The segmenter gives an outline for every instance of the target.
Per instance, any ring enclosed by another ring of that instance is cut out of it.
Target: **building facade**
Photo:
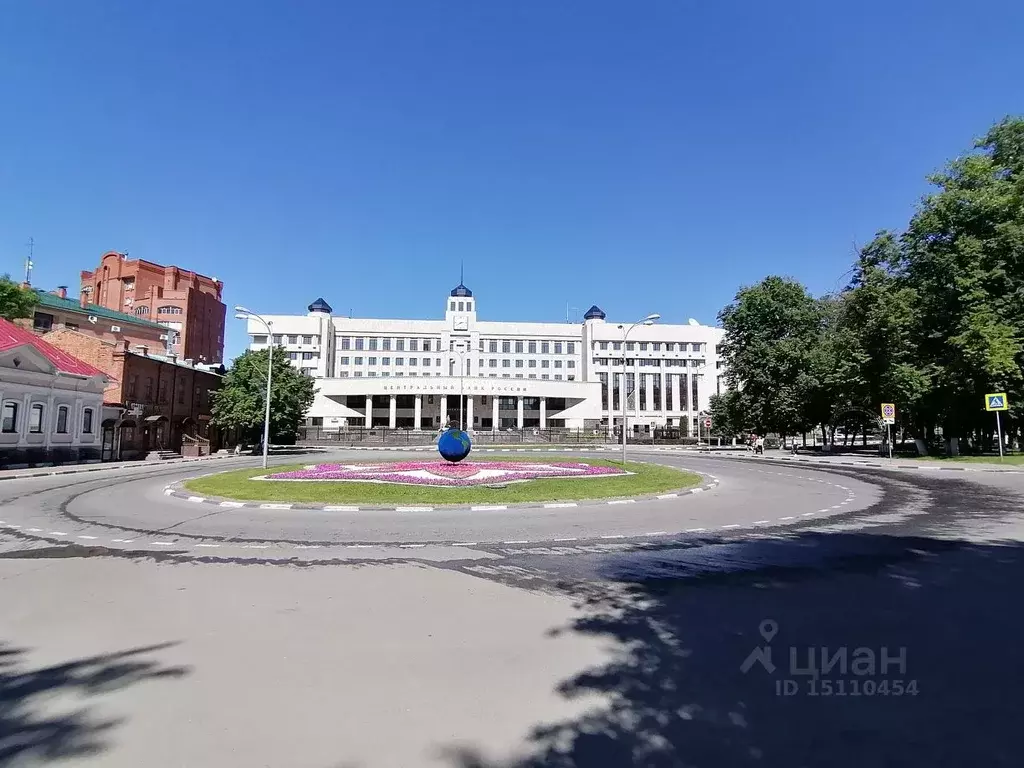
[[[223,284],[219,280],[173,266],[166,267],[139,259],[128,260],[125,254],[110,252],[104,254],[95,270],[81,272],[81,292],[88,302],[116,311],[129,313],[169,328],[168,350],[181,358],[209,364],[223,362],[224,330],[226,307],[222,301]]]
[[[161,355],[162,347],[154,351],[144,345],[130,347],[126,341],[114,342],[62,327],[42,337],[52,345],[88,363],[106,374],[108,381],[103,393],[104,460],[131,459],[160,451],[181,452],[184,442],[190,439],[209,440],[214,451],[218,446],[218,434],[211,428],[212,406],[211,393],[220,387],[224,368],[179,360],[175,355]]]
[[[103,371],[54,347],[29,330],[0,318],[0,467],[92,461],[101,460],[101,418],[104,389],[108,380]]]
[[[269,336],[258,321],[249,320],[250,349],[264,349],[270,342],[283,347],[292,364],[318,380],[318,393],[308,416],[309,423],[329,429],[362,426],[435,430],[448,423],[479,431],[525,428],[615,429],[622,424],[622,408],[627,405],[630,432],[647,432],[658,426],[671,426],[696,435],[697,414],[709,408],[709,398],[723,387],[718,349],[724,331],[692,321],[685,325],[612,323],[598,307],[590,307],[581,324],[497,322],[478,319],[476,297],[461,283],[444,298],[444,320],[363,319],[336,317],[322,298],[309,305],[307,316],[267,315],[273,331]]]

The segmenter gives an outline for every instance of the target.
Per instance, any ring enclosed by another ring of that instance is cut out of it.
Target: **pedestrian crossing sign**
[[[1008,401],[1005,393],[985,394],[986,411],[1003,411],[1008,410]]]

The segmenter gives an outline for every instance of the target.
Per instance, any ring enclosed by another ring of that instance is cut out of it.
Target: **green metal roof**
[[[46,307],[84,315],[93,315],[100,318],[104,318],[124,323],[128,323],[167,330],[166,326],[160,324],[135,315],[116,311],[92,304],[82,307],[78,300],[63,298],[40,289],[37,293],[39,306]]]

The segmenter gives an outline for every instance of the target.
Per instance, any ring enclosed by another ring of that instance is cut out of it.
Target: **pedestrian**
[[[755,453],[760,455],[764,455],[765,442],[763,436],[759,436],[756,441],[755,446]]]

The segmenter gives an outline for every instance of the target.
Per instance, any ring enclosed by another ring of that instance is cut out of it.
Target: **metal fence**
[[[327,429],[321,426],[306,426],[298,428],[297,443],[307,445],[367,446],[376,445],[403,446],[431,445],[437,442],[438,432],[400,428],[374,427],[369,429],[357,427]],[[609,435],[607,429],[581,429],[524,427],[520,429],[508,429],[496,431],[471,431],[472,441],[477,445],[519,445],[523,444],[594,445],[610,445],[621,444],[621,431],[617,430]],[[651,431],[628,434],[628,443],[635,445],[698,445],[698,438],[681,435],[677,429]],[[722,445],[721,438],[711,438],[711,445]],[[701,443],[707,445],[706,437]]]

